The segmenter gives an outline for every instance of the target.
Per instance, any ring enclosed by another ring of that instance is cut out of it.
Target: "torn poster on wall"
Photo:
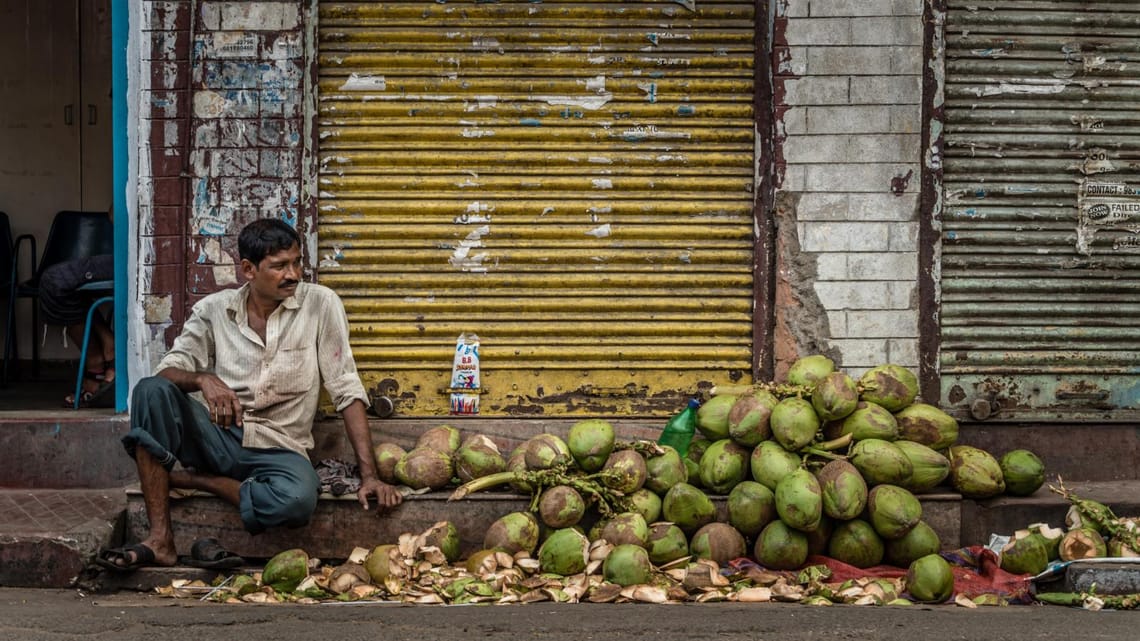
[[[453,362],[453,368],[450,386],[450,413],[454,415],[470,415],[477,414],[479,409],[479,398],[481,386],[480,374],[479,337],[473,333],[461,333],[457,339]]]
[[[1086,179],[1081,181],[1078,193],[1077,249],[1081,254],[1091,255],[1093,239],[1098,233],[1113,232],[1112,251],[1140,251],[1140,186],[1116,181]]]

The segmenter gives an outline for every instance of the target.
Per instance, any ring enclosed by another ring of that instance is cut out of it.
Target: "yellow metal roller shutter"
[[[625,413],[658,415],[680,409],[684,397],[712,384],[751,381],[752,343],[754,141],[753,84],[755,5],[751,2],[321,2],[319,9],[319,282],[335,289],[346,301],[355,352],[366,386],[393,397],[402,416],[446,414],[454,342],[462,331],[481,337],[482,415],[549,416]]]

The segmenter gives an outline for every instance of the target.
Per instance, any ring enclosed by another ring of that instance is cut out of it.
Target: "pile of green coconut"
[[[697,435],[684,453],[649,441],[618,442],[612,424],[602,419],[581,420],[570,427],[565,439],[553,434],[534,435],[505,456],[491,438],[442,425],[424,432],[410,451],[390,442],[377,445],[374,452],[382,480],[418,489],[439,490],[460,484],[451,497],[458,500],[481,490],[512,491],[532,497],[528,510],[502,515],[482,535],[481,548],[460,563],[458,537],[470,544],[474,533],[458,533],[450,523],[440,523],[447,542],[427,543],[427,532],[358,555],[356,596],[454,601],[431,582],[461,575],[480,587],[460,592],[462,597],[511,602],[528,599],[665,600],[737,599],[739,590],[761,589],[768,599],[888,603],[904,601],[942,602],[953,594],[953,576],[936,531],[924,521],[919,494],[943,489],[972,498],[1034,493],[1044,482],[1044,465],[1031,451],[1018,449],[998,458],[979,448],[958,444],[958,422],[937,407],[917,400],[918,380],[911,370],[891,363],[872,368],[855,380],[822,354],[796,360],[783,381],[714,390],[697,411]],[[909,570],[902,582],[870,581],[861,586],[827,584],[826,567],[809,562],[813,555],[825,555],[861,569],[886,563]],[[337,595],[349,593],[328,588],[333,572],[299,574],[293,561],[295,584]],[[272,560],[262,577],[250,586],[271,585],[277,569]],[[734,574],[733,569],[748,568],[748,579]],[[527,596],[541,585],[546,597]],[[744,600],[766,600],[751,592]]]

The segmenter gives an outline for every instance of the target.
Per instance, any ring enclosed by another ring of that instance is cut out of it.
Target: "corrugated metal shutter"
[[[943,402],[965,411],[974,406],[978,418],[1000,406],[993,419],[1136,420],[1140,415],[1140,141],[1136,109],[1140,95],[1140,4],[1026,1],[985,2],[952,0],[947,5],[946,30],[944,196],[941,275],[941,363]]]
[[[699,386],[751,381],[754,223],[754,2],[321,2],[319,8],[319,281],[342,294],[352,323],[354,350],[367,386],[392,395],[402,416],[445,414],[454,342],[462,331],[480,335],[484,392],[480,414],[549,416],[623,412],[656,414],[675,411]]]

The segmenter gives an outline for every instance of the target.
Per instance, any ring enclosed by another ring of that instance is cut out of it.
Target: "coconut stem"
[[[816,444],[814,447],[822,450],[831,451],[835,451],[850,446],[853,440],[853,433],[849,433],[834,439]]]
[[[812,447],[806,447],[800,451],[804,455],[805,461],[807,456],[815,455],[832,460],[846,460],[846,457],[825,450]]]
[[[525,482],[527,474],[513,471],[505,471],[473,479],[459,487],[449,496],[448,501],[454,501],[462,499],[473,493],[489,489],[500,485],[522,481]]]

